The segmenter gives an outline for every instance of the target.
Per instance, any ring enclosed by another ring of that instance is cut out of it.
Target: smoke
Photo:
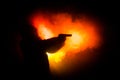
[[[83,15],[72,16],[71,14],[67,13],[46,13],[42,12],[44,13],[37,13],[33,14],[30,18],[31,23],[37,30],[38,36],[43,39],[46,39],[58,36],[58,34],[62,34],[60,33],[67,34],[72,34],[72,37],[67,38],[67,39],[64,46],[57,52],[53,54],[48,53],[46,52],[48,56],[49,60],[50,67],[53,74],[59,74],[59,75],[64,73],[65,74],[71,73],[76,71],[79,69],[83,69],[83,65],[85,67],[86,64],[89,64],[90,66],[90,63],[95,61],[95,58],[98,53],[94,50],[96,50],[101,46],[102,42],[102,38],[100,34],[100,26],[102,26],[98,24],[98,22],[86,15],[81,14]]]

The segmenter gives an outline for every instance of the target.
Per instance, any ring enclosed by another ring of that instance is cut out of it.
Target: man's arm
[[[73,36],[70,34],[59,34],[59,36],[57,37],[52,38],[45,40],[43,40],[43,45],[44,49],[48,52],[53,53],[57,51],[63,46],[64,46],[64,42],[65,42],[67,36]]]

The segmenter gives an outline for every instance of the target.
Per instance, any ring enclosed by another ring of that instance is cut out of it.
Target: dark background
[[[120,58],[118,50],[119,48],[118,41],[119,33],[118,35],[119,28],[118,30],[119,24],[119,3],[115,1],[93,1],[77,1],[73,0],[65,1],[67,0],[54,1],[50,0],[50,1],[45,0],[43,1],[33,1],[27,0],[29,1],[23,1],[9,2],[6,4],[4,6],[6,12],[7,20],[6,19],[8,26],[7,24],[8,30],[8,40],[7,38],[8,43],[5,43],[5,47],[6,45],[8,50],[8,54],[6,55],[7,59],[5,58],[4,59],[5,62],[7,60],[7,64],[16,64],[20,61],[19,58],[23,56],[20,56],[20,51],[18,47],[17,47],[20,39],[19,32],[19,27],[18,22],[19,24],[19,18],[26,15],[30,13],[38,8],[42,10],[50,11],[54,12],[59,11],[65,11],[76,14],[83,12],[88,12],[86,13],[91,14],[98,18],[103,22],[104,26],[104,44],[101,49],[101,54],[102,54],[100,59],[94,67],[93,67],[88,70],[87,70],[80,72],[79,71],[75,74],[73,74],[73,76],[66,77],[70,79],[73,79],[77,78],[79,79],[95,80],[110,79],[114,79],[114,80],[119,78],[119,58]]]

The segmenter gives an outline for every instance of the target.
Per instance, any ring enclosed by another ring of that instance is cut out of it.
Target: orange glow
[[[76,66],[74,65],[73,65],[75,61],[78,62],[79,65],[82,65],[82,61],[91,60],[88,58],[90,58],[92,54],[88,54],[90,53],[88,52],[83,53],[83,51],[87,50],[88,48],[91,49],[99,47],[100,43],[101,45],[101,40],[98,29],[98,25],[93,22],[93,21],[88,19],[84,16],[81,18],[74,21],[72,20],[72,16],[68,15],[70,14],[63,13],[61,14],[51,14],[49,17],[45,16],[45,14],[34,15],[34,17],[32,17],[32,23],[34,27],[38,30],[38,34],[40,38],[44,39],[48,39],[49,38],[59,36],[57,35],[61,33],[66,34],[72,34],[72,37],[67,37],[67,41],[66,39],[65,44],[60,50],[53,54],[46,52],[48,56],[50,67],[51,71],[57,73],[61,73],[69,71],[67,70],[72,70],[72,66]],[[77,56],[78,54],[79,56],[79,57]]]

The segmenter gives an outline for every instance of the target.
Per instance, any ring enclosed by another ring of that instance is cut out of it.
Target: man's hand
[[[58,37],[59,38],[63,40],[64,42],[66,39],[66,37],[71,37],[73,35],[71,34],[59,34]]]

